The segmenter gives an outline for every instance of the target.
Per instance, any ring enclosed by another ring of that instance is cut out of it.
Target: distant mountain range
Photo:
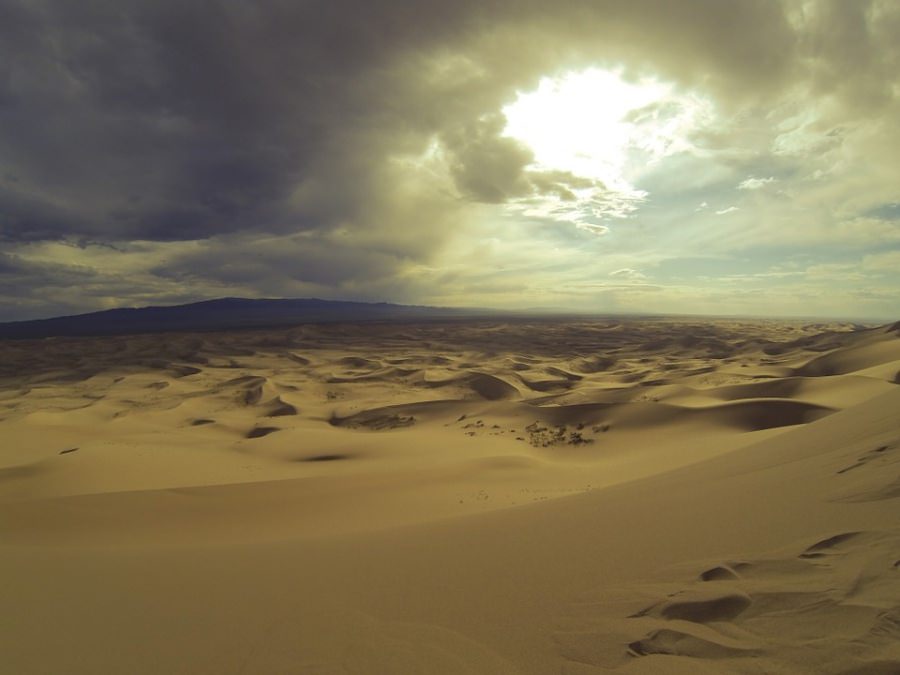
[[[223,298],[176,306],[154,306],[139,308],[121,308],[76,315],[37,320],[0,323],[0,339],[21,339],[57,336],[79,336],[125,334],[174,331],[200,331],[255,327],[275,327],[303,323],[379,320],[448,318],[494,314],[500,312],[485,310],[450,308],[310,299],[265,299]]]

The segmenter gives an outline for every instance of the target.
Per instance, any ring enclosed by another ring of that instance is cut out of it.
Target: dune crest
[[[544,675],[548,673],[900,673],[900,335],[897,325],[871,328],[752,320],[484,320],[315,325],[280,329],[0,342],[0,566],[11,611],[0,622],[0,653],[9,672],[134,673],[314,672]]]

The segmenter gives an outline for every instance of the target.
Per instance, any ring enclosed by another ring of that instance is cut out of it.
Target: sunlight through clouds
[[[628,216],[638,209],[649,193],[634,186],[646,169],[668,156],[693,149],[690,134],[713,120],[713,107],[710,101],[694,94],[680,93],[674,86],[649,77],[628,81],[620,71],[591,68],[543,79],[534,91],[519,94],[516,101],[502,109],[507,121],[505,134],[524,143],[534,154],[533,170],[556,170],[599,181],[599,186],[574,190],[574,199],[566,201],[551,196],[512,206],[529,216],[581,223]]]
[[[299,297],[512,307],[540,304],[592,310],[814,312],[830,316],[892,317],[900,310],[900,272],[887,262],[876,268],[863,262],[900,250],[900,3],[781,0],[513,3],[500,0],[366,3],[350,0],[268,3],[124,0],[72,3],[7,0],[0,28],[0,314],[9,321],[170,299],[197,300],[218,296]],[[746,283],[770,283],[763,293],[737,293],[736,262]],[[864,276],[851,291],[845,287],[847,268]],[[634,270],[647,277],[638,296],[636,280],[620,270]],[[810,276],[773,276],[795,269],[819,269]]]

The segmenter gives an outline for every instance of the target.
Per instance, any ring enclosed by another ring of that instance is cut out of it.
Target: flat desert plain
[[[780,321],[660,319],[484,320],[308,325],[284,329],[1,342],[0,355],[0,672],[14,674],[379,674],[807,673],[889,675],[900,671],[900,325],[873,327]]]

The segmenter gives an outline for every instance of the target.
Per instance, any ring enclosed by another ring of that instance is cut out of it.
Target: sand
[[[878,327],[751,320],[485,320],[307,326],[288,329],[0,342],[0,671],[14,673],[586,674],[591,673],[899,673],[900,659],[900,325]]]

